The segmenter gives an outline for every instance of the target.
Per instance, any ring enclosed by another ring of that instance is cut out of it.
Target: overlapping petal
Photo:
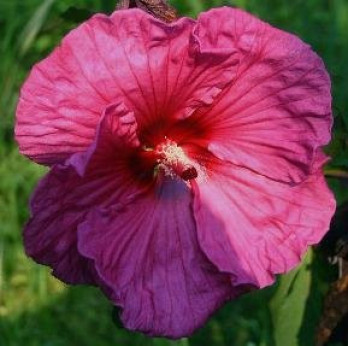
[[[133,182],[133,177],[129,173],[129,165],[127,157],[131,148],[137,145],[135,134],[136,127],[134,115],[126,109],[123,104],[109,106],[105,112],[99,127],[95,141],[86,152],[75,154],[64,164],[54,166],[51,170],[40,182],[31,200],[31,217],[24,231],[24,240],[26,252],[38,262],[52,267],[54,275],[66,282],[73,283],[94,283],[94,271],[89,262],[80,255],[77,250],[77,227],[85,218],[90,209],[96,206],[104,206],[117,201],[116,205],[127,203],[145,188]]]
[[[298,263],[309,245],[317,244],[329,228],[329,223],[335,209],[335,201],[332,194],[328,188],[320,169],[301,184],[292,187],[284,183],[276,182],[265,177],[254,173],[247,169],[226,164],[221,164],[204,183],[194,184],[194,213],[197,224],[197,230],[199,242],[204,252],[213,263],[223,272],[228,272],[232,274],[232,284],[248,283],[261,287],[271,284],[274,279],[274,274],[284,273],[290,270]],[[323,156],[316,158],[315,169],[322,166]]]
[[[93,261],[102,280],[111,291],[110,298],[122,308],[121,319],[128,329],[141,331],[150,335],[158,335],[176,338],[189,335],[197,328],[227,299],[232,297],[238,293],[238,288],[232,291],[228,276],[219,272],[203,254],[198,244],[195,223],[192,213],[192,198],[190,188],[182,181],[169,178],[158,183],[155,189],[122,210],[108,209],[96,210],[90,214],[86,222],[79,227],[79,249],[82,254]]]
[[[237,51],[236,55],[240,62],[234,82],[211,108],[192,117],[199,127],[207,129],[208,134],[204,139],[209,150],[219,158],[250,169],[278,181],[294,184],[304,180],[312,171],[312,166],[317,150],[329,142],[332,119],[331,110],[330,79],[321,60],[311,49],[297,37],[274,28],[249,14],[240,10],[227,7],[206,12],[200,16],[195,32],[196,36],[204,38],[205,50],[216,49],[223,50],[233,46]]]
[[[135,113],[140,129],[145,127],[143,137],[171,117],[186,117],[201,105],[210,104],[219,93],[234,77],[237,60],[232,55],[226,56],[213,51],[203,53],[199,47],[202,43],[193,38],[192,33],[195,23],[193,19],[183,18],[172,24],[167,24],[138,9],[124,11],[117,11],[110,17],[100,14],[96,15],[66,36],[59,47],[47,58],[35,66],[22,89],[17,111],[16,136],[21,152],[40,163],[49,164],[61,162],[72,154],[85,150],[94,138],[96,128],[103,110],[110,103],[124,102]]]

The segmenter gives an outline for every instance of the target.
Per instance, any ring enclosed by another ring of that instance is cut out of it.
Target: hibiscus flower
[[[275,28],[240,10],[224,7],[201,14],[197,20],[182,18],[169,25],[138,9],[116,11],[110,16],[97,14],[67,35],[53,53],[34,67],[22,88],[17,110],[16,136],[21,152],[36,162],[50,167],[48,174],[40,181],[31,201],[31,217],[24,230],[24,243],[27,254],[39,263],[52,267],[54,276],[67,283],[98,285],[121,311],[120,317],[127,328],[148,334],[176,338],[188,335],[201,326],[216,309],[248,288],[261,288],[273,283],[275,274],[287,272],[299,263],[308,246],[319,242],[328,228],[336,204],[323,178],[322,167],[326,160],[321,148],[329,142],[332,122],[329,77],[320,58],[298,38]]]

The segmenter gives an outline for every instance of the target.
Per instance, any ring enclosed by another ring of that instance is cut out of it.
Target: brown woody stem
[[[139,8],[151,14],[155,17],[161,20],[169,23],[174,21],[178,18],[176,10],[168,4],[166,0],[119,0],[116,8],[119,10],[122,9]]]

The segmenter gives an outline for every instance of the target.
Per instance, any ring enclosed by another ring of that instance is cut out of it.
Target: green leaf
[[[313,256],[312,250],[309,250],[300,267],[281,277],[279,281],[279,285],[277,290],[270,303],[270,308],[274,330],[273,334],[275,345],[288,346],[302,345],[301,340],[299,340],[300,331],[304,320],[304,316],[307,302],[310,292],[312,277],[310,266],[312,262]]]
[[[74,7],[75,6],[71,6],[61,14],[61,18],[62,18],[66,21],[68,21],[77,24],[82,22],[88,19],[93,16],[96,13],[87,9]]]
[[[46,20],[50,10],[55,0],[44,0],[40,6],[36,10],[31,18],[27,23],[22,32],[19,36],[18,41],[18,47],[20,55],[23,56],[28,50],[38,34]]]

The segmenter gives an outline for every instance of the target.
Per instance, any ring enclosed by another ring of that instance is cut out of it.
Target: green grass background
[[[82,345],[94,346],[119,345],[183,345],[268,345],[279,344],[271,318],[273,297],[276,287],[253,293],[228,304],[215,315],[204,328],[190,338],[177,341],[148,338],[136,333],[130,333],[116,326],[111,319],[111,306],[98,290],[88,287],[68,287],[51,277],[48,268],[35,264],[24,255],[21,237],[21,229],[28,216],[27,205],[30,193],[45,169],[28,161],[19,155],[13,139],[14,112],[20,87],[32,65],[47,55],[68,30],[75,26],[74,19],[65,11],[71,6],[101,12],[111,12],[116,4],[113,0],[0,0],[0,346],[59,346]],[[333,143],[327,149],[332,158],[329,169],[348,170],[347,134],[348,130],[348,0],[342,0],[262,0],[237,0],[233,1],[213,0],[178,0],[172,2],[183,15],[196,16],[200,11],[225,4],[244,8],[276,26],[296,34],[311,45],[323,58],[332,77],[333,87],[335,122]],[[330,179],[330,182],[340,203],[348,198],[348,190],[341,180]],[[320,311],[321,302],[319,298],[311,311]],[[326,284],[319,285],[323,293],[327,288]],[[83,17],[85,12],[81,11],[74,15]],[[306,311],[307,320],[312,320]],[[288,316],[291,320],[297,316]]]

